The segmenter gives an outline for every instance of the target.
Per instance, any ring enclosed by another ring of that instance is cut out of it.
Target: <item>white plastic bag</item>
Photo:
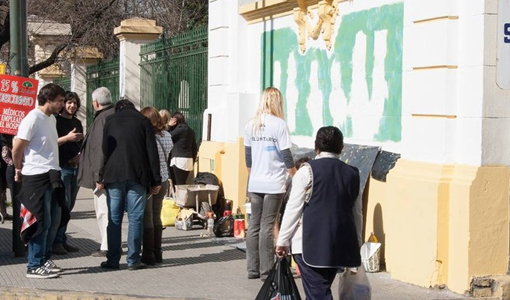
[[[339,279],[339,288],[338,286],[340,300],[371,300],[371,288],[366,274],[363,266],[360,266],[356,272],[352,269],[347,268],[344,272],[340,274]]]

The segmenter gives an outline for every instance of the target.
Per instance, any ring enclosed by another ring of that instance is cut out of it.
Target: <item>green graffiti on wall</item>
[[[296,125],[293,135],[311,136],[314,134],[310,115],[306,107],[312,92],[311,79],[317,80],[322,100],[322,115],[323,125],[336,125],[330,110],[330,101],[336,101],[331,96],[334,84],[331,75],[338,71],[339,85],[348,104],[359,100],[352,96],[353,80],[353,57],[357,35],[361,32],[366,38],[366,45],[364,61],[364,83],[369,100],[372,101],[374,87],[375,43],[375,36],[377,32],[386,31],[386,55],[384,59],[384,81],[387,86],[387,95],[384,101],[384,108],[380,117],[378,130],[373,137],[373,141],[400,141],[402,125],[401,120],[402,94],[402,50],[403,28],[403,3],[396,3],[358,12],[354,12],[341,17],[341,23],[331,51],[311,47],[303,54],[299,52],[296,32],[290,28],[277,29],[265,32],[262,36],[262,87],[273,86],[276,79],[272,76],[279,75],[280,89],[285,97],[288,89],[289,66],[291,56],[295,65],[291,67],[296,70],[294,85],[298,92],[298,98],[294,114],[289,114],[286,107],[287,115],[295,115]],[[348,114],[339,126],[346,137],[353,137],[354,127],[353,116]],[[274,74],[274,67],[277,62],[280,66],[281,73]],[[317,73],[312,74],[312,63],[317,65]]]

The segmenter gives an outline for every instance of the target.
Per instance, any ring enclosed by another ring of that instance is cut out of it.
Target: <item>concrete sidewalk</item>
[[[79,194],[68,229],[71,244],[80,248],[79,252],[53,257],[54,261],[64,269],[62,275],[55,279],[26,279],[26,258],[15,258],[12,251],[11,236],[12,221],[7,221],[0,226],[0,299],[141,299],[254,299],[262,284],[261,280],[248,280],[245,268],[245,253],[227,244],[223,244],[221,239],[201,238],[202,229],[184,232],[169,228],[163,231],[163,263],[147,269],[134,271],[127,270],[124,255],[121,260],[121,270],[108,271],[98,267],[105,258],[90,257],[91,253],[98,249],[100,239],[94,212],[92,194],[90,190],[82,189]],[[467,299],[467,297],[444,290],[435,290],[418,287],[391,279],[389,273],[368,274],[372,289],[372,300],[427,299]],[[127,217],[124,218],[123,241],[127,239]],[[295,280],[301,291],[302,298],[305,299],[300,279]],[[332,290],[337,300],[337,279]],[[123,248],[127,249],[125,242]]]

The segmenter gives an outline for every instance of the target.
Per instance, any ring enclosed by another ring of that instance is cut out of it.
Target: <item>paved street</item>
[[[127,270],[124,255],[121,261],[121,271],[107,271],[98,266],[105,258],[90,257],[90,254],[98,248],[99,234],[95,217],[91,190],[81,189],[68,229],[71,244],[79,247],[81,251],[71,254],[54,256],[54,261],[64,269],[61,277],[54,279],[26,279],[26,258],[15,258],[12,251],[11,236],[12,221],[7,221],[0,226],[0,299],[128,299],[135,298],[188,299],[254,299],[262,284],[261,280],[247,280],[245,268],[245,253],[225,242],[232,239],[202,238],[200,229],[185,232],[167,228],[163,233],[163,263],[151,268],[135,271]],[[442,291],[423,288],[393,280],[388,273],[368,274],[372,287],[372,300],[425,299],[465,299],[465,297],[448,291]],[[127,237],[127,216],[124,221],[123,242]],[[333,295],[337,295],[337,284],[335,280]],[[297,278],[297,284],[301,290],[301,281]]]

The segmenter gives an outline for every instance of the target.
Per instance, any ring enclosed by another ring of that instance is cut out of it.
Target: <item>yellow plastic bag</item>
[[[162,226],[166,227],[175,225],[175,220],[177,216],[179,211],[179,207],[177,206],[175,201],[170,197],[165,197],[162,202],[162,207],[161,216]]]

